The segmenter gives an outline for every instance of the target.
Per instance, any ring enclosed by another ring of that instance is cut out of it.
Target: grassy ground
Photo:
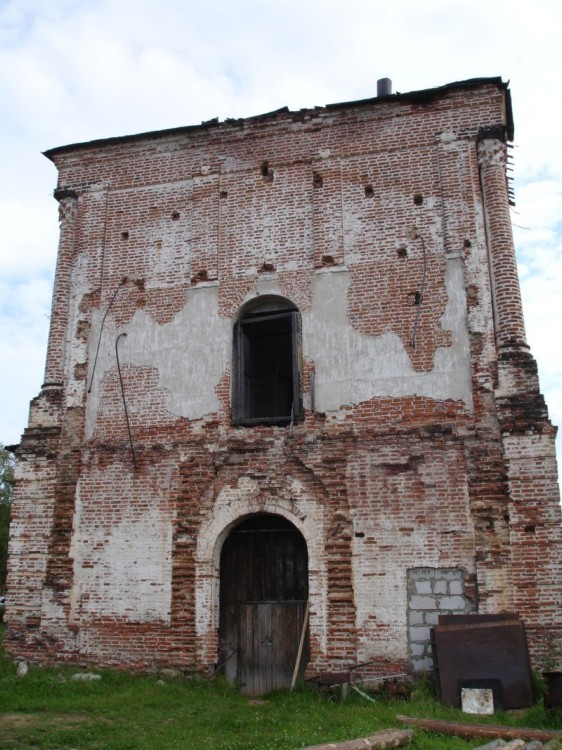
[[[116,672],[98,671],[104,678],[98,682],[76,682],[69,679],[76,670],[31,668],[25,677],[17,677],[15,666],[5,659],[0,659],[0,746],[1,750],[24,749],[59,750],[207,750],[295,750],[311,744],[361,737],[395,725],[396,714],[466,721],[467,715],[444,707],[433,698],[427,685],[417,686],[409,702],[379,699],[373,705],[355,694],[344,700],[319,694],[313,689],[276,693],[259,700],[249,700],[218,680],[142,677]],[[539,705],[522,714],[495,714],[492,722],[562,729],[562,717],[552,716]],[[410,748],[454,750],[482,745],[484,740],[469,741],[417,731]]]

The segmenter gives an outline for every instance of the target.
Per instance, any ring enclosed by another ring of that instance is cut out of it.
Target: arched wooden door
[[[238,684],[243,694],[258,695],[276,689],[290,687],[303,626],[308,595],[308,559],[306,542],[295,526],[282,517],[274,515],[256,515],[234,527],[225,541],[221,554],[220,591],[219,663],[223,665],[228,682]],[[306,643],[300,668],[304,669],[307,657]]]

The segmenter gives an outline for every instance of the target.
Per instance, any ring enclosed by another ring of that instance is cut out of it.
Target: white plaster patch
[[[159,375],[159,386],[164,392],[167,409],[174,415],[196,420],[219,409],[219,401],[215,390],[230,359],[232,321],[218,317],[218,288],[214,286],[204,286],[188,290],[184,307],[172,321],[163,325],[158,324],[142,310],[137,311],[130,324],[118,330],[127,333],[127,338],[120,341],[119,354],[121,366],[127,364],[157,368]],[[106,323],[101,343],[94,383],[90,396],[87,415],[87,437],[91,437],[95,424],[94,420],[97,413],[101,381],[105,374],[116,367],[115,348],[116,328]],[[99,330],[99,319],[93,329]],[[92,353],[89,359],[93,363],[94,357]]]
[[[511,582],[511,572],[505,567],[491,569],[477,560],[477,574],[479,589],[486,592],[486,599],[479,602],[479,611],[485,614],[497,612],[508,612],[515,611],[513,600],[513,588]]]
[[[451,347],[436,349],[433,371],[420,373],[413,369],[402,339],[394,333],[386,333],[378,337],[372,337],[354,330],[347,317],[347,295],[351,277],[345,273],[315,275],[313,281],[314,298],[310,312],[303,313],[304,353],[315,361],[315,406],[318,411],[333,411],[346,404],[356,404],[374,397],[397,397],[415,395],[464,401],[468,408],[472,408],[470,362],[462,265],[462,260],[448,261],[445,278],[448,294],[448,303],[441,322],[445,330],[452,330],[453,342]]]
[[[319,272],[313,279],[313,303],[310,311],[302,313],[304,354],[315,361],[315,407],[318,411],[329,412],[376,397],[424,396],[440,400],[449,399],[464,401],[468,409],[472,409],[471,373],[462,259],[454,258],[447,260],[445,278],[449,300],[440,324],[452,333],[452,346],[436,349],[433,371],[415,372],[402,339],[393,332],[374,337],[355,331],[347,317],[347,297],[350,281],[349,273],[340,269],[335,273]],[[104,374],[115,367],[115,339],[119,332],[127,332],[127,338],[121,340],[119,351],[121,363],[156,368],[168,411],[172,414],[195,420],[220,409],[216,388],[231,360],[232,338],[232,321],[218,317],[218,287],[203,286],[188,290],[184,307],[169,324],[159,325],[142,310],[137,311],[130,325],[118,330],[108,322],[102,338],[94,385],[88,404],[86,436],[91,437],[94,429],[101,382]],[[257,280],[255,290],[246,297],[252,298],[259,294],[280,294],[280,288],[275,278]]]
[[[81,521],[79,534],[73,539],[73,549],[75,560],[75,569],[80,571],[74,578],[79,581],[79,598],[74,591],[75,604],[80,608],[80,620],[101,617],[119,617],[131,622],[149,622],[158,621],[169,623],[171,603],[171,569],[172,519],[159,506],[133,510],[135,515],[112,524],[109,530],[104,524],[87,526]],[[76,512],[81,513],[79,504]]]
[[[362,518],[360,527],[364,537],[352,537],[354,587],[360,645],[358,659],[368,661],[375,654],[391,659],[397,656],[406,659],[408,655],[404,634],[406,625],[407,577],[406,573],[409,568],[427,567],[431,569],[446,566],[472,571],[474,560],[474,534],[470,515],[467,490],[463,490],[461,498],[454,492],[445,500],[441,499],[437,507],[433,492],[444,491],[444,477],[462,473],[462,468],[452,458],[448,459],[437,449],[434,455],[418,465],[415,472],[423,495],[418,496],[413,510],[403,511],[396,499],[412,497],[413,491],[413,477],[406,471],[393,477],[384,477],[377,468],[379,464],[395,460],[391,449],[385,453],[380,449],[372,454],[367,453],[361,458],[366,476],[371,477],[367,489],[370,500],[369,518]],[[455,542],[447,553],[444,549],[441,537],[450,531],[455,531]],[[427,599],[435,604],[435,590]],[[417,591],[422,598],[431,592]]]
[[[72,301],[69,307],[69,321],[68,325],[69,339],[65,348],[65,372],[73,372],[75,367],[86,361],[87,357],[87,343],[77,336],[77,330],[80,320],[85,320],[85,316],[80,311],[80,303],[83,296],[88,292],[87,280],[88,263],[89,259],[86,254],[80,254],[74,259],[72,273]],[[86,381],[82,379],[70,378],[64,392],[65,407],[70,408],[82,406],[86,385]]]
[[[455,142],[457,139],[456,133],[452,132],[444,132],[437,136],[437,140],[441,142],[445,147],[453,148],[456,145]]]

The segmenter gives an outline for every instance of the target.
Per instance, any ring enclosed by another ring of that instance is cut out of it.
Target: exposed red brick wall
[[[491,80],[424,94],[222,123],[58,149],[49,154],[58,167],[61,234],[46,378],[50,384],[34,402],[20,451],[11,553],[6,646],[11,655],[41,663],[64,660],[148,669],[165,666],[208,670],[217,660],[220,548],[230,529],[249,514],[277,513],[292,521],[305,538],[309,553],[310,673],[368,662],[372,671],[408,668],[408,570],[458,570],[465,602],[482,611],[516,610],[527,624],[533,660],[540,665],[562,624],[562,542],[552,427],[539,388],[535,364],[526,345],[505,183],[505,87]],[[303,327],[304,422],[286,427],[231,427],[232,327],[242,305],[254,296],[280,294],[299,308]],[[115,342],[119,342],[121,374],[116,367]]]

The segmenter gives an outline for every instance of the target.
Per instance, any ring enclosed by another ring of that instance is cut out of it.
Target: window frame
[[[256,303],[247,306],[235,322],[233,330],[233,350],[231,420],[233,426],[244,426],[269,425],[284,426],[303,421],[304,417],[303,401],[302,352],[302,323],[300,313],[294,305],[283,298],[268,296]],[[290,329],[292,390],[292,405],[291,414],[286,415],[272,414],[268,416],[252,416],[251,386],[246,367],[249,354],[249,343],[252,337],[249,333],[254,325],[262,325],[284,319],[289,320]]]

